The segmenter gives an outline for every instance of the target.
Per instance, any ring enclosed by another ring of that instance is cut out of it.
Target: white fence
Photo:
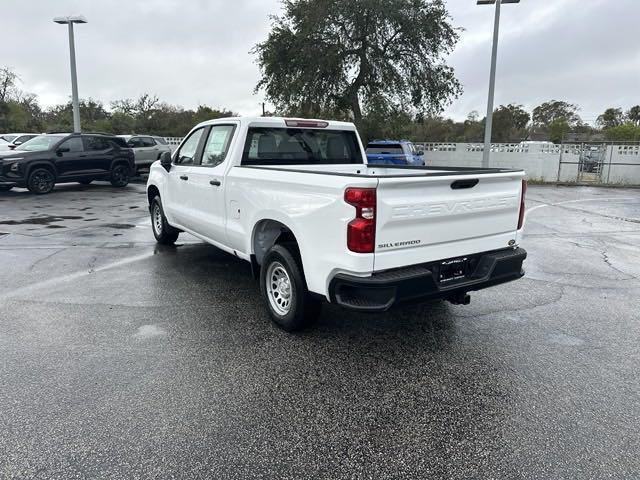
[[[640,185],[640,145],[572,144],[555,145],[551,144],[492,144],[490,162],[490,167],[524,169],[529,179],[542,182],[566,182]],[[468,143],[417,143],[418,148],[425,150],[425,164],[433,166],[450,166],[481,167],[484,148],[482,144]]]
[[[640,185],[640,145],[584,144],[565,144],[559,145],[548,143],[537,144],[517,143],[498,143],[491,146],[490,167],[520,169],[526,170],[528,179],[541,182],[561,182],[596,183],[626,185]],[[481,167],[484,145],[477,143],[415,143],[416,146],[424,151],[426,164],[432,166],[444,166]],[[174,151],[180,143],[183,137],[164,137]]]

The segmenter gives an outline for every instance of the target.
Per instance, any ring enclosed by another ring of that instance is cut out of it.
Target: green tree
[[[627,113],[627,117],[630,122],[637,126],[640,126],[640,105],[639,105],[632,107]]]
[[[492,134],[492,140],[496,142],[502,142],[521,141],[527,137],[526,128],[531,118],[530,114],[524,110],[522,105],[510,104],[506,106],[502,105],[494,111]]]
[[[559,118],[551,122],[549,126],[549,136],[550,140],[554,143],[561,143],[569,132],[571,132],[571,127],[568,121],[564,118]]]
[[[632,123],[626,123],[621,125],[620,125],[609,128],[605,130],[605,136],[608,141],[640,141],[640,126],[635,125]]]
[[[597,121],[597,125],[604,129],[606,129],[621,126],[624,122],[624,114],[621,108],[607,108],[603,114],[598,117]]]
[[[549,129],[552,123],[562,119],[572,128],[580,124],[581,124],[581,119],[577,112],[579,111],[579,107],[576,105],[568,103],[563,101],[551,100],[540,105],[533,110],[533,118],[532,118],[534,126]]]
[[[311,116],[327,111],[337,118],[348,115],[361,127],[364,115],[376,111],[389,112],[413,110],[417,112],[440,112],[445,104],[462,91],[452,69],[444,63],[443,56],[452,51],[458,39],[458,33],[452,25],[443,0],[284,0],[284,14],[273,18],[273,25],[267,39],[253,48],[262,74],[256,90],[264,89],[267,97],[279,111]]]

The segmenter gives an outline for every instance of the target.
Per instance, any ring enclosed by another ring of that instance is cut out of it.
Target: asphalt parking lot
[[[271,325],[247,264],[183,234],[177,248],[160,248],[154,243],[146,208],[143,183],[119,189],[98,183],[89,186],[59,185],[50,196],[34,196],[19,188],[0,196],[0,478],[274,478],[381,479],[436,478],[619,479],[640,477],[640,190],[575,187],[529,187],[525,279],[473,294],[469,307],[438,303],[374,316],[350,313],[328,305],[315,329],[291,336]]]

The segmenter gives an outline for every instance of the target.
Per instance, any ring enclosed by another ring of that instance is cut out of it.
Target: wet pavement
[[[143,184],[117,189],[98,183],[90,186],[61,185],[51,195],[36,197],[20,189],[0,194],[0,478],[276,478],[379,479],[438,478],[614,479],[640,478],[640,190],[530,186],[527,234],[523,245],[529,252],[525,279],[473,294],[469,307],[438,303],[373,316],[350,313],[327,305],[316,328],[293,336],[271,325],[247,264],[183,234],[177,248],[160,248],[154,243],[147,215]]]

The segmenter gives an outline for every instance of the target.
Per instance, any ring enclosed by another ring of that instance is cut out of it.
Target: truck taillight
[[[348,224],[347,233],[347,244],[350,251],[357,253],[373,253],[375,249],[376,211],[376,189],[368,188],[348,188],[345,192],[344,199],[346,203],[353,205],[356,209],[356,218]]]
[[[525,216],[525,199],[527,188],[527,181],[523,179],[522,182],[522,188],[520,206],[518,225],[517,229],[519,230],[523,228],[524,224]]]

